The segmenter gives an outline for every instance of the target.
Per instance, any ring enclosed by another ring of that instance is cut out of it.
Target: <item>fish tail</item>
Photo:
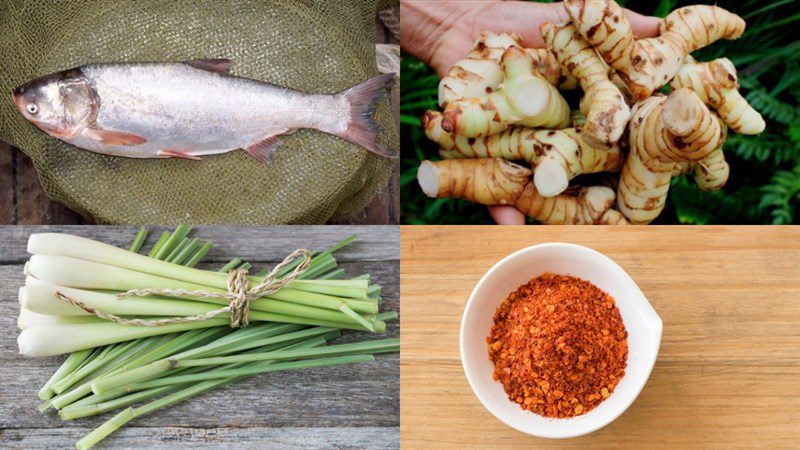
[[[350,142],[357,144],[378,155],[391,158],[398,158],[376,142],[379,126],[373,119],[373,115],[376,104],[382,97],[385,91],[392,82],[394,75],[386,74],[374,78],[346,90],[339,94],[346,98],[350,107],[350,121],[347,129],[337,136]]]

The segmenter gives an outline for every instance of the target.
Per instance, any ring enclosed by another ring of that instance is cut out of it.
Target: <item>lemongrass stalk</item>
[[[368,297],[373,298],[379,298],[379,297],[381,293],[381,286],[377,284],[373,285],[370,285],[367,290],[367,293]]]
[[[93,374],[91,378],[76,388],[54,398],[50,400],[48,407],[52,406],[57,409],[61,409],[71,404],[92,393],[91,386],[91,381],[100,377],[141,366],[170,355],[187,349],[192,348],[196,345],[205,345],[207,340],[217,338],[220,332],[225,330],[220,327],[216,329],[196,330],[182,333],[179,337],[131,361],[127,362],[118,368],[113,368],[105,367]]]
[[[320,286],[330,286],[338,288],[355,289],[359,291],[359,295],[368,288],[369,283],[368,280],[353,278],[351,279],[347,279],[331,281],[327,281],[314,279],[303,279],[296,282],[298,286],[310,287],[316,289]]]
[[[346,273],[344,269],[336,269],[331,271],[330,271],[323,274],[317,277],[317,279],[341,279],[345,274]]]
[[[201,244],[200,239],[194,238],[181,248],[180,252],[175,256],[169,259],[170,262],[175,264],[182,265],[197,249]]]
[[[304,369],[305,368],[364,362],[375,360],[371,355],[355,355],[342,357],[318,359],[304,362],[280,363],[269,365],[261,365],[230,370],[236,372],[235,376],[228,378],[217,379],[196,384],[147,404],[134,408],[127,408],[78,441],[77,446],[79,450],[88,449],[104,438],[136,417],[141,416],[191,397],[195,396],[240,377],[267,372]]]
[[[173,384],[130,393],[122,397],[118,397],[101,403],[79,406],[71,405],[58,411],[59,417],[63,420],[72,420],[101,414],[145,400],[164,394],[177,391],[188,386],[187,384]]]
[[[172,386],[174,391],[186,385],[171,383],[162,385],[157,388],[148,388],[145,386],[125,386],[111,390],[101,395],[96,394],[92,394],[77,401],[57,411],[60,417],[64,420],[70,420],[105,413],[131,404],[136,402],[157,396],[164,392],[154,392],[158,389],[168,388]],[[206,368],[202,367],[186,368],[179,372],[182,374],[188,374],[201,372]],[[133,396],[134,393],[142,393],[148,391],[152,392],[139,396]]]
[[[190,381],[194,382],[200,379],[184,378],[187,376],[205,369],[204,365],[179,370],[180,374],[166,377],[162,377],[117,388],[115,389],[124,391],[145,389]],[[340,337],[341,333],[336,329],[321,336],[306,340],[302,340],[297,344],[293,344],[280,348],[285,350],[289,350],[298,348],[317,347],[318,345],[303,345],[318,339],[320,340],[319,345],[331,340]],[[268,345],[245,352],[245,354],[260,353],[277,350],[280,345]],[[240,366],[247,363],[233,363],[227,364],[209,370],[219,370],[228,369]],[[212,376],[203,379],[216,378]],[[110,392],[116,392],[113,388]],[[263,364],[268,364],[272,362],[266,362]]]
[[[92,363],[97,363],[90,365],[88,364],[77,371],[75,375],[70,378],[65,378],[61,386],[55,386],[53,390],[62,395],[66,389],[72,387],[79,382],[84,384],[98,377],[108,373],[112,373],[114,369],[123,364],[131,361],[162,343],[160,338],[147,338],[135,341],[131,341],[133,345],[125,343],[106,347],[112,349],[104,356],[99,356]],[[61,400],[57,403],[61,404]]]
[[[28,252],[33,255],[30,262],[32,267],[36,258],[46,255],[62,265],[73,263],[78,260],[88,263],[87,267],[111,267],[121,269],[115,274],[138,272],[142,275],[147,274],[159,280],[170,280],[175,284],[183,286],[202,286],[224,290],[227,288],[227,274],[202,270],[158,260],[86,238],[71,235],[54,233],[31,234],[28,244]],[[341,282],[337,280],[316,281],[317,284],[326,284],[336,288]],[[308,281],[295,280],[287,286],[292,288],[292,283],[308,283]],[[261,281],[258,277],[249,277],[253,284]],[[354,295],[360,295],[359,289],[352,288]],[[113,290],[128,290],[132,288]],[[163,247],[159,253],[165,251]],[[166,287],[162,285],[152,287]]]
[[[203,321],[152,326],[134,326],[105,321],[101,323],[54,325],[33,327],[22,331],[18,338],[19,352],[26,356],[51,356],[123,341],[193,329],[214,327],[230,324],[229,319],[219,318],[211,318]],[[326,326],[333,328],[364,330],[364,326],[360,324],[331,321],[273,313],[259,312],[251,312],[251,316],[270,321],[291,324]],[[380,333],[385,332],[385,323],[377,320],[371,325],[375,332]]]
[[[324,356],[336,356],[367,353],[395,352],[399,350],[399,338],[394,338],[344,344],[332,345],[320,348],[298,351],[294,350],[259,353],[192,359],[169,359],[171,365],[170,369],[225,364],[243,362],[252,362],[286,360]]]
[[[234,331],[227,327],[217,327],[208,329],[192,330],[181,333],[171,339],[165,340],[158,345],[114,369],[110,374],[116,371],[128,370],[145,365],[168,356],[193,348],[201,346],[230,334]]]
[[[303,279],[307,279],[314,278],[316,274],[323,272],[317,266],[329,267],[326,270],[336,267],[337,261],[331,254],[355,240],[356,235],[352,235],[339,243],[321,253],[313,252],[311,253],[313,257],[307,271],[298,278]],[[296,260],[278,272],[277,277],[282,278],[303,261]],[[255,275],[261,277],[265,276],[272,269],[266,268]]]
[[[333,330],[323,327],[316,327],[308,329],[268,336],[258,339],[248,337],[234,342],[214,342],[205,346],[192,349],[131,370],[122,372],[95,380],[90,387],[95,394],[102,394],[118,387],[136,382],[154,378],[165,372],[178,368],[176,361],[193,358],[202,358],[209,355],[215,355],[228,354],[260,347],[277,344],[299,339],[305,339],[325,334]]]
[[[146,257],[153,258],[158,253],[170,236],[170,231],[164,231]]]
[[[40,313],[79,316],[88,317],[92,314],[55,296],[56,291],[97,310],[116,315],[148,315],[172,317],[177,316],[192,316],[205,313],[220,308],[214,304],[193,301],[151,297],[119,300],[112,294],[48,285],[36,279],[31,286],[23,287],[20,291],[20,302],[24,307]],[[253,306],[249,316],[251,321],[274,321],[276,317],[262,313],[272,313],[326,321],[359,324],[364,326],[364,321],[353,318],[349,315],[324,309],[275,300],[263,299]],[[230,318],[229,314],[217,316]],[[373,330],[368,325],[366,329]]]
[[[369,331],[376,332],[373,324],[365,318],[361,316],[355,312],[346,305],[340,305],[340,311],[355,321],[360,324]]]
[[[243,262],[239,267],[238,265],[237,270],[246,270],[252,267],[252,265],[248,262]]]
[[[318,264],[328,264],[332,262],[334,268],[336,265],[336,260],[331,255],[346,245],[352,242],[356,239],[356,235],[352,235],[321,253],[311,252],[313,257],[309,269],[310,271]],[[300,260],[296,260],[279,271],[277,275],[280,279],[283,277],[294,269],[298,265],[303,261]],[[266,268],[254,275],[261,278],[271,271],[271,268]],[[300,279],[308,278],[312,278],[304,274]]]
[[[351,323],[337,322],[305,318],[300,318],[293,316],[279,314],[255,312],[260,316],[263,315],[267,315],[273,319],[267,319],[275,322],[294,323],[342,329],[366,331],[371,331],[360,324]],[[375,320],[372,324],[373,331],[376,333],[384,333],[386,328],[385,323],[379,320]]]
[[[133,289],[159,288],[196,290],[201,289],[211,292],[226,293],[227,289],[219,289],[166,278],[107,265],[67,257],[47,255],[33,255],[27,267],[28,274],[40,280],[56,285],[81,289],[90,289],[120,291],[127,291]],[[377,312],[377,307],[373,302],[342,298],[318,293],[308,292],[286,287],[263,298],[280,300],[328,309],[338,310],[343,303],[355,311],[362,313],[373,314]],[[198,300],[221,305],[228,305],[225,299],[203,298]],[[251,309],[259,310],[259,299],[251,302]],[[337,283],[341,280],[322,280],[317,283]],[[307,285],[316,290],[322,290],[323,286],[315,285]],[[305,280],[297,280],[293,283],[310,283]]]
[[[282,371],[325,366],[336,364],[345,364],[369,361],[374,359],[372,354],[358,354],[348,355],[283,362],[267,361],[256,364],[244,365],[238,368],[212,370],[185,375],[177,375],[168,379],[158,379],[142,383],[143,386],[168,386],[177,383],[194,383],[224,378],[254,375],[269,372]],[[393,352],[398,350],[389,350]]]
[[[156,388],[141,389],[125,386],[112,390],[101,395],[93,394],[87,396],[59,410],[58,413],[62,420],[70,420],[104,413],[120,407],[127,406],[127,404],[117,404],[110,408],[114,400],[126,397],[134,393],[144,392],[152,389],[159,389],[170,386],[177,387],[181,386],[178,382]],[[197,373],[202,371],[203,367],[187,368],[182,373]],[[146,399],[146,397],[135,399],[138,401]],[[158,392],[152,396],[158,395]]]
[[[133,252],[138,253],[145,241],[148,235],[147,229],[143,226],[138,230],[130,247],[129,246],[129,251]]]
[[[285,288],[260,299],[255,300],[251,302],[251,308],[259,310],[258,304],[267,299],[280,300],[310,306],[334,310],[338,310],[344,304],[358,313],[373,314],[377,313],[377,307],[374,303],[367,301],[343,298],[317,293],[305,292],[291,288]],[[338,280],[324,280],[331,282]]]
[[[241,264],[242,262],[239,258],[234,258],[229,262],[217,271],[223,273],[227,273]]]
[[[321,274],[334,268],[337,266],[336,260],[331,256],[328,255],[325,259],[319,261],[318,263],[310,265],[306,271],[297,278],[301,280],[308,279],[312,279],[317,277]]]
[[[219,356],[204,358],[193,355],[176,355],[138,368],[134,370],[99,379],[92,383],[92,391],[96,394],[103,394],[125,385],[129,385],[162,377],[164,373],[189,367],[251,362],[272,361],[316,357],[340,356],[364,353],[382,353],[399,351],[399,339],[385,339],[387,340],[370,341],[351,344],[342,344],[304,351],[279,351],[251,353],[229,356]],[[297,339],[302,335],[313,336],[314,329],[251,342],[241,345],[235,350],[227,348],[233,352],[269,345],[286,340]],[[153,387],[165,382],[155,382],[144,386]]]
[[[51,388],[53,385],[81,366],[93,351],[92,348],[80,351],[71,353],[57,370],[39,391],[37,396],[42,400],[48,400],[54,396],[55,394]]]
[[[177,257],[183,249],[187,247],[190,242],[189,238],[185,237],[178,245],[173,248],[173,250],[162,260],[174,263],[173,259]]]
[[[324,280],[302,279],[296,279],[289,284],[291,288],[308,292],[312,292],[351,299],[362,299],[367,297],[366,293],[369,283],[365,280]]]
[[[398,313],[395,311],[386,311],[388,312],[379,313],[376,317],[377,320],[386,321],[394,320],[398,318]]]
[[[223,319],[212,318],[204,321],[172,324],[151,327],[122,325],[113,322],[81,324],[63,324],[33,327],[22,331],[18,337],[18,342],[20,353],[26,356],[51,356],[123,341],[193,329],[226,325],[230,322]]]
[[[106,321],[93,316],[69,316],[47,315],[32,311],[26,308],[21,308],[17,320],[18,328],[22,331],[33,328],[54,325],[63,325],[72,324],[77,325],[84,324],[101,323]]]
[[[91,363],[94,359],[98,357],[105,351],[106,351],[106,347],[97,347],[93,349],[92,348],[92,352],[89,356],[78,368],[79,369],[86,365],[87,364]]]
[[[192,226],[181,224],[176,227],[167,241],[156,254],[154,258],[158,260],[165,260],[168,256],[186,237],[191,230]]]
[[[104,359],[109,352],[113,350],[117,346],[113,345],[108,346],[100,347],[95,348],[93,353],[91,356],[89,361],[79,369],[82,369],[88,366],[90,367],[95,366],[95,368],[102,367],[102,365],[97,366],[96,362]],[[54,389],[54,393],[60,394],[63,392],[57,392],[56,393]],[[95,371],[94,370],[87,373],[90,374]]]
[[[127,395],[134,392],[150,389],[151,388],[143,384],[136,384],[132,386],[124,386],[116,388],[99,395],[93,393],[59,410],[59,414],[66,411],[66,415],[62,415],[62,419],[66,420],[78,418],[74,413],[77,411],[84,411],[83,414],[89,411],[89,409],[84,410],[81,408],[108,402]],[[194,367],[180,370],[177,373],[184,374],[188,374],[200,372],[207,369],[206,367]],[[92,415],[108,411],[98,411]],[[128,406],[126,405],[120,405],[116,407]],[[175,383],[166,383],[170,385]]]
[[[209,242],[204,242],[199,248],[184,265],[184,266],[189,268],[193,268],[199,263],[212,248],[213,244]]]
[[[27,286],[23,286],[20,290],[20,302],[23,307],[37,313],[58,316],[94,316],[89,312],[56,297],[54,293],[59,292],[68,297],[81,302],[90,307],[113,315],[190,316],[200,314],[219,308],[207,303],[156,297],[150,297],[120,300],[113,294],[56,286],[37,280],[30,280]]]
[[[59,413],[62,419],[68,420],[100,414],[135,403],[142,400],[160,395],[164,389],[173,391],[188,386],[184,383],[163,383],[158,387],[150,387],[144,384],[132,386],[124,386],[114,389],[102,395],[94,394],[81,401],[62,409]],[[269,349],[294,349],[321,346],[327,341],[324,335],[285,345],[283,344],[268,346]],[[195,367],[182,370],[181,375],[187,375],[204,371],[206,367]],[[220,367],[225,369],[238,367],[244,364],[231,364]],[[131,395],[130,392],[137,392]]]
[[[110,346],[106,347],[107,351],[96,358],[90,363],[75,371],[54,385],[53,390],[56,394],[60,394],[72,386],[98,369],[124,356],[125,358],[130,357],[138,353],[153,342],[147,339],[140,339],[126,342],[116,346]]]
[[[161,408],[195,396],[221,385],[237,380],[240,377],[232,377],[230,378],[210,381],[196,384],[187,388],[161,398],[157,400],[136,408],[128,408],[107,421],[99,427],[88,434],[77,443],[77,449],[82,450],[89,448],[134,418],[151,412]],[[331,362],[341,364],[341,361]],[[362,357],[361,360],[367,360]]]
[[[282,268],[277,274],[277,277],[282,278],[304,261],[302,259],[298,258]],[[310,251],[311,259],[309,266],[310,267],[318,263],[319,258],[318,256],[318,252],[314,251]],[[272,269],[270,266],[256,273],[255,276],[262,277],[267,275]]]
[[[332,247],[322,252],[319,256],[323,258],[327,255],[331,255],[345,246],[351,243],[357,239],[357,235],[353,234],[354,235],[349,236],[342,241],[338,243]]]

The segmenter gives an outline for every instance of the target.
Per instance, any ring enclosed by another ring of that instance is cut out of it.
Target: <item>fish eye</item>
[[[28,104],[26,110],[27,108],[27,112],[31,114],[36,114],[38,111],[38,107],[34,104]]]

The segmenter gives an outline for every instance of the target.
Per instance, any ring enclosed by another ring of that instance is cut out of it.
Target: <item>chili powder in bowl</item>
[[[525,409],[546,417],[563,418],[585,414],[611,395],[622,376],[627,363],[627,334],[618,309],[612,297],[589,282],[574,277],[546,273],[521,286],[502,303],[495,313],[494,324],[487,339],[489,356],[495,365],[494,379],[501,382],[510,399]]]
[[[631,405],[645,384],[656,360],[662,334],[662,322],[636,284],[621,267],[605,256],[591,249],[574,244],[552,243],[528,247],[505,258],[488,271],[475,287],[462,317],[460,338],[462,364],[471,387],[485,407],[500,420],[520,431],[540,437],[559,438],[579,436],[596,430],[613,421]]]

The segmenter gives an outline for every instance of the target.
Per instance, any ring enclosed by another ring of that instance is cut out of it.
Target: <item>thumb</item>
[[[516,208],[508,206],[488,206],[489,212],[495,222],[499,225],[525,225],[525,215]]]

